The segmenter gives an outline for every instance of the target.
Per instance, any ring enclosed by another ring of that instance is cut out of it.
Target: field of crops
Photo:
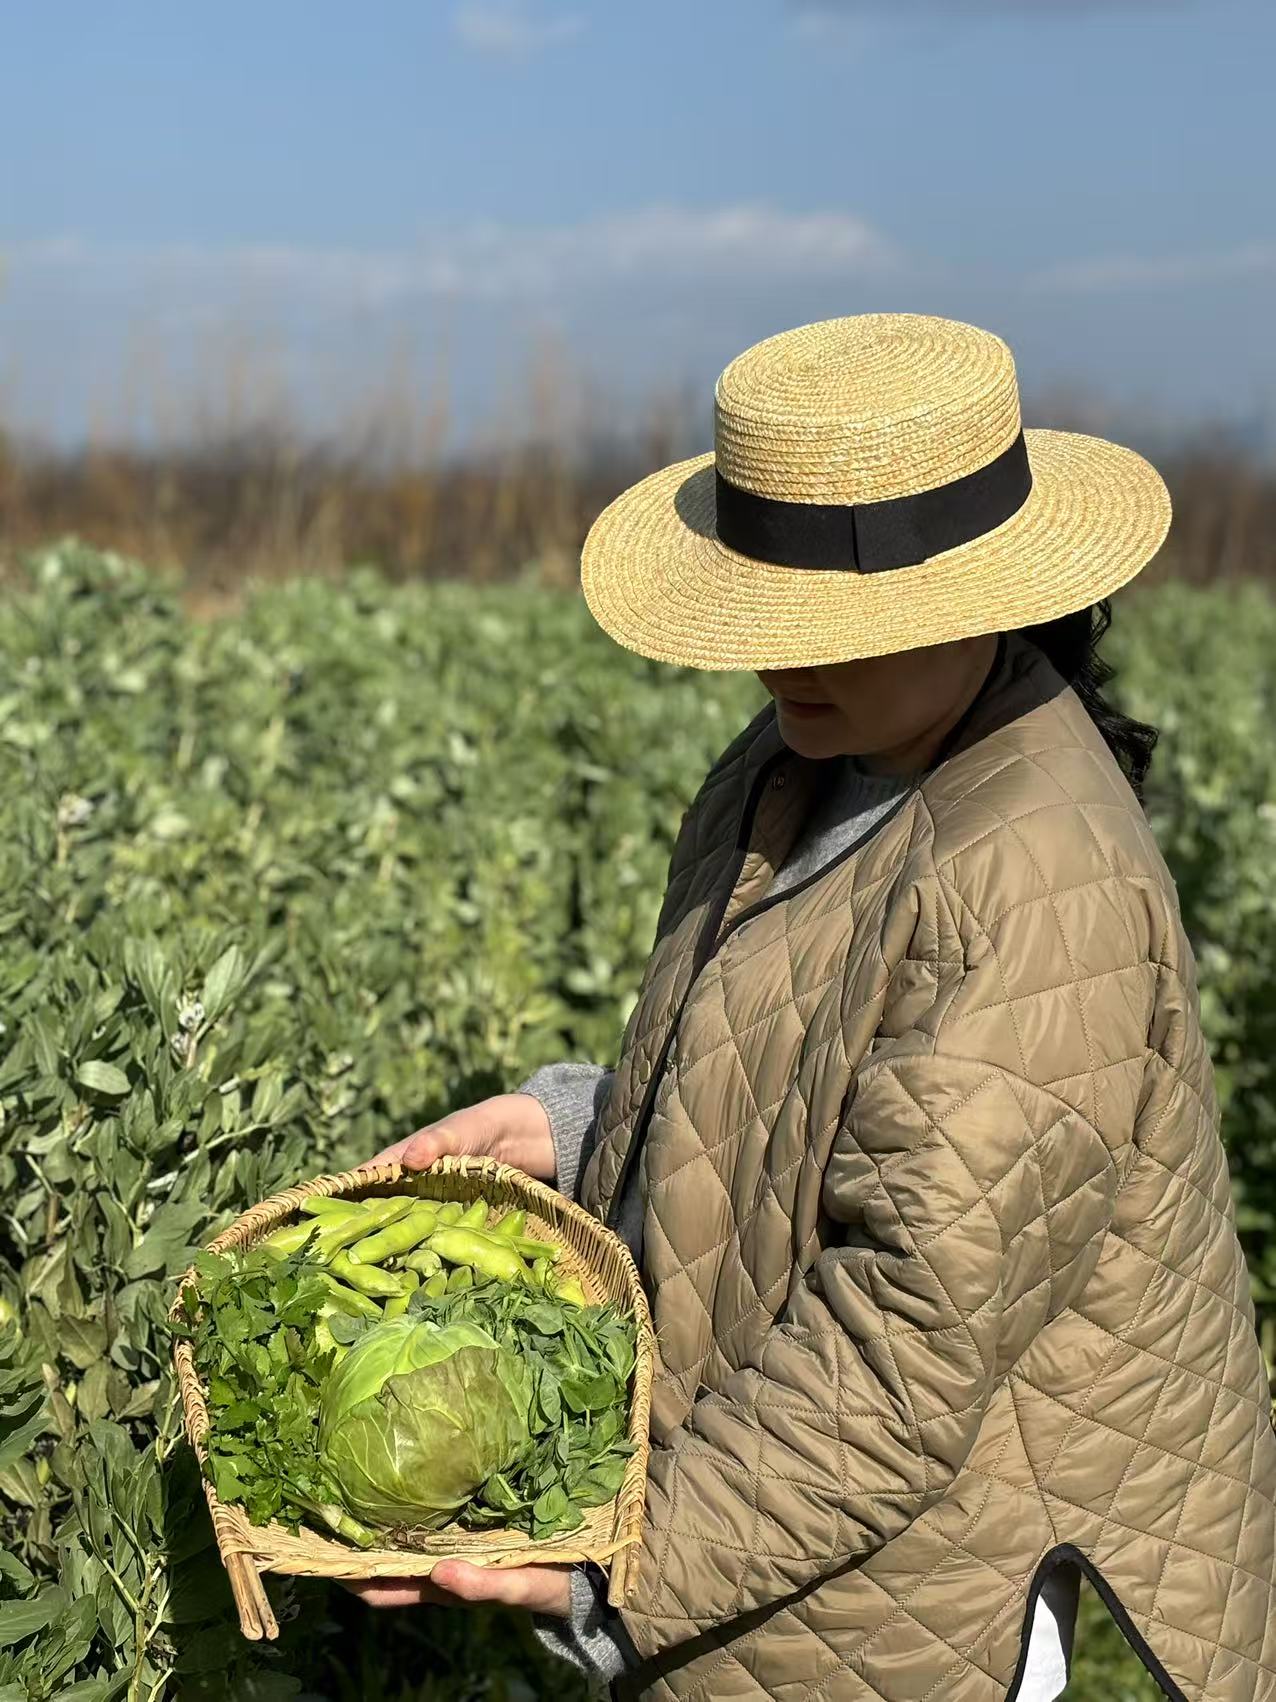
[[[231,618],[197,625],[182,613],[178,586],[70,541],[30,559],[30,586],[7,597],[0,644],[0,1353],[0,1700],[396,1702],[575,1695],[517,1615],[429,1610],[379,1615],[327,1584],[270,1580],[283,1636],[271,1647],[240,1640],[170,1386],[164,1314],[189,1255],[248,1205],[295,1179],[353,1163],[452,1107],[509,1089],[540,1062],[571,1056],[612,1059],[650,946],[676,826],[706,767],[766,696],[756,676],[674,670],[625,653],[597,630],[579,598],[524,587],[390,586],[366,569],[335,585],[302,581],[264,589]],[[1276,1346],[1276,788],[1276,605],[1254,586],[1206,591],[1171,585],[1122,595],[1109,645],[1124,706],[1162,728],[1149,805],[1194,940],[1240,1214],[1270,1359]],[[1109,1702],[1155,1694],[1087,1610],[1071,1698]]]

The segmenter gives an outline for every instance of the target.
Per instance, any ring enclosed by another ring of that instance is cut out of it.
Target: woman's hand
[[[565,1619],[570,1611],[570,1565],[540,1565],[503,1569],[476,1566],[459,1560],[438,1561],[428,1578],[341,1580],[343,1586],[375,1607],[400,1607],[424,1604],[454,1606],[467,1602],[491,1601]]]
[[[495,1158],[551,1185],[556,1177],[556,1162],[548,1115],[539,1101],[529,1093],[499,1094],[452,1112],[381,1151],[358,1168],[398,1161],[405,1169],[424,1169],[445,1155]]]
[[[556,1177],[556,1163],[548,1116],[539,1101],[529,1093],[500,1094],[457,1110],[378,1153],[359,1168],[396,1161],[408,1169],[424,1169],[444,1155],[491,1156],[552,1184]],[[501,1569],[475,1566],[464,1561],[439,1561],[429,1576],[394,1579],[342,1580],[343,1586],[375,1607],[397,1607],[424,1604],[455,1606],[465,1602],[489,1601],[565,1618],[570,1608],[570,1565],[539,1565]]]

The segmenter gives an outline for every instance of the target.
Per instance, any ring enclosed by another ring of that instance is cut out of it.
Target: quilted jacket
[[[720,755],[682,820],[650,957],[580,1189],[585,1206],[607,1219],[639,1150],[645,1150],[644,1258],[659,1346],[648,1493],[638,1581],[622,1615],[644,1665],[616,1687],[627,1696],[841,1702],[988,1702],[1015,1694],[1033,1595],[1052,1563],[1078,1561],[1167,1695],[1220,1702],[1276,1700],[1276,1435],[1233,1209],[1194,974],[1173,882],[1135,797],[1079,700],[1026,637],[1008,634],[982,693],[886,822],[798,885],[758,902],[800,826],[817,765],[784,745],[769,703]]]

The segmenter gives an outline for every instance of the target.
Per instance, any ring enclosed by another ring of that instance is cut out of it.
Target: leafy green
[[[352,1513],[380,1526],[440,1526],[462,1509],[489,1476],[505,1468],[527,1444],[530,1391],[527,1369],[516,1348],[502,1345],[472,1322],[460,1318],[444,1323],[404,1316],[374,1325],[328,1377],[320,1405],[320,1457]]]
[[[419,1291],[412,1298],[407,1316],[420,1315],[446,1327],[458,1319],[474,1323],[518,1353],[529,1368],[532,1392],[526,1449],[507,1468],[492,1474],[459,1516],[462,1523],[478,1528],[501,1524],[543,1539],[577,1528],[585,1510],[616,1495],[633,1445],[627,1438],[628,1386],[635,1359],[633,1324],[613,1306],[582,1307],[515,1286],[491,1282],[431,1299]]]
[[[318,1350],[313,1326],[329,1292],[316,1264],[297,1255],[282,1261],[258,1250],[232,1257],[200,1253],[194,1265],[201,1282],[182,1291],[183,1320],[174,1328],[191,1339],[195,1364],[207,1392],[209,1414],[206,1471],[220,1499],[242,1505],[253,1524],[275,1519],[296,1529],[308,1513],[364,1543],[369,1540],[355,1520],[342,1521],[339,1490],[318,1453],[318,1413],[324,1381],[334,1362],[334,1352]]]

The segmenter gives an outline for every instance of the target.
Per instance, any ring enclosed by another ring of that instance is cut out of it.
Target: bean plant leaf
[[[138,1278],[157,1271],[179,1272],[186,1260],[194,1227],[207,1216],[206,1208],[202,1202],[189,1200],[161,1205],[155,1212],[140,1240],[125,1257],[123,1269],[127,1278]]]
[[[0,1499],[0,1605],[23,1608],[56,1585],[92,1605],[91,1643],[62,1610],[0,1652],[0,1702],[130,1702],[268,1702],[314,1696],[565,1695],[572,1679],[496,1615],[348,1615],[323,1582],[267,1577],[282,1633],[268,1648],[241,1638],[173,1385],[166,1314],[194,1245],[285,1185],[360,1162],[400,1137],[565,1055],[611,1060],[637,1000],[684,811],[712,762],[767,701],[756,675],[662,669],[606,644],[580,602],[519,587],[389,583],[371,568],[335,580],[264,584],[216,621],[186,615],[180,581],[72,539],[12,564],[0,638],[0,1112]],[[1161,730],[1146,786],[1148,821],[1173,874],[1194,948],[1243,1247],[1269,1362],[1276,1366],[1276,909],[1270,892],[1276,800],[1276,602],[1264,586],[1157,585],[1105,639],[1118,706]],[[567,1315],[548,1308],[514,1326],[539,1365],[536,1432],[510,1471],[489,1482],[466,1514],[475,1529],[521,1520],[557,1484],[576,1514],[603,1499],[633,1458],[624,1410],[566,1404],[604,1370],[631,1382],[628,1340],[594,1313],[592,1349]],[[241,1323],[218,1399],[230,1412],[250,1376],[287,1384],[306,1373],[267,1347],[292,1294]],[[220,1459],[257,1499],[273,1455],[240,1408]],[[167,1619],[186,1567],[204,1554],[221,1589],[183,1588],[180,1624]],[[191,1629],[206,1629],[220,1667],[180,1670]],[[1104,1673],[1088,1696],[1138,1689],[1138,1666]],[[227,1277],[233,1262],[197,1260],[199,1288]],[[568,680],[552,729],[535,710]]]
[[[238,945],[231,945],[217,960],[209,971],[204,984],[203,1001],[206,1020],[210,1022],[222,1014],[245,980],[246,964],[243,952]]]
[[[116,1066],[102,1060],[86,1060],[79,1065],[76,1072],[76,1080],[83,1086],[94,1092],[113,1097],[121,1097],[130,1093],[130,1083],[126,1074]]]

